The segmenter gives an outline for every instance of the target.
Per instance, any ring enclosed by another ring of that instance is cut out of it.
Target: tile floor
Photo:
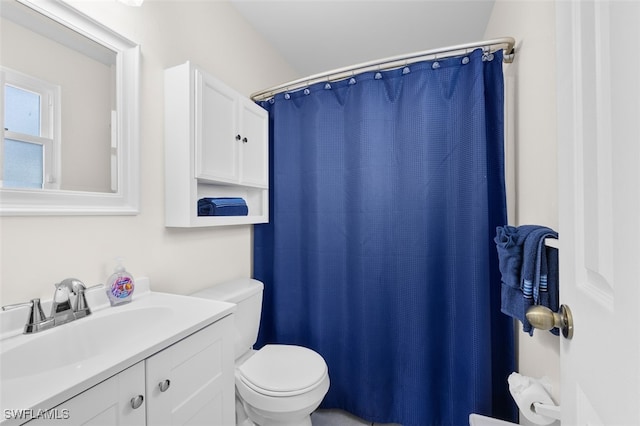
[[[325,409],[314,411],[311,417],[312,423],[313,426],[402,426],[397,424],[385,424],[368,422],[349,413],[343,410]]]

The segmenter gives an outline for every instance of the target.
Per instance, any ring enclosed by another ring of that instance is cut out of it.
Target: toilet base
[[[242,403],[244,412],[248,415],[248,420],[252,421],[254,425],[259,426],[312,426],[310,413],[315,410],[316,406],[309,411],[309,407],[294,413],[290,412],[282,414],[278,413],[264,413],[245,403]]]
[[[264,412],[251,406],[242,400],[236,389],[236,426],[312,426],[311,413],[318,408],[320,402],[314,404],[303,408],[295,412],[280,413],[276,412]]]
[[[255,426],[255,424],[248,416],[245,410],[242,402],[240,398],[236,392],[235,405],[235,410],[236,426]]]

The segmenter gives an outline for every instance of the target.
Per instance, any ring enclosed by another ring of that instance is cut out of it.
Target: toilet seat
[[[317,387],[327,376],[327,367],[323,358],[315,352],[307,348],[293,345],[266,345],[237,368],[238,378],[248,387],[261,395],[283,397],[301,395]]]

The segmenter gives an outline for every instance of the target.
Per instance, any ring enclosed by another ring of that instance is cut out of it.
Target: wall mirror
[[[2,121],[0,147],[0,215],[137,214],[139,201],[139,45],[123,37],[60,0],[2,0],[0,11],[0,66],[1,98],[0,117]]]

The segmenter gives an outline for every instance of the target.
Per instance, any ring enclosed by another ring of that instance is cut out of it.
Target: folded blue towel
[[[248,216],[248,208],[244,199],[240,198],[218,197],[220,198],[203,198],[198,201],[198,216]]]
[[[545,238],[557,238],[557,233],[549,228],[533,225],[525,225],[518,227],[509,226],[497,227],[495,241],[499,258],[499,266],[502,276],[501,308],[502,312],[519,320],[523,323],[523,330],[533,335],[533,328],[526,318],[526,312],[529,307],[535,304],[542,304],[557,312],[558,307],[558,266],[557,250],[546,247],[544,243]],[[553,333],[557,334],[558,330],[554,328]]]

